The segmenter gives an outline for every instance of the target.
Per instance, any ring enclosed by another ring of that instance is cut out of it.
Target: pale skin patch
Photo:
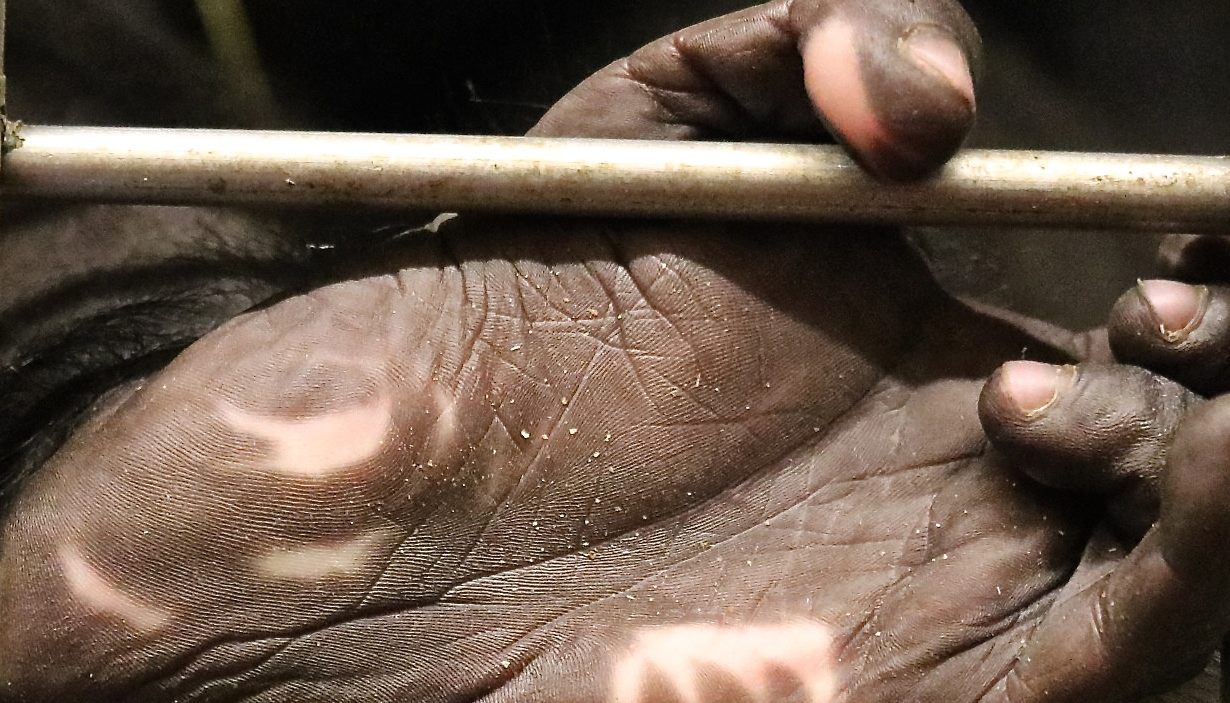
[[[434,405],[436,413],[436,419],[425,446],[425,459],[433,463],[446,461],[454,450],[458,447],[458,441],[460,426],[456,401],[447,391],[437,386],[433,393]]]
[[[308,582],[318,581],[333,576],[345,576],[357,574],[376,559],[383,535],[374,533],[361,536],[352,540],[320,542],[296,548],[279,548],[257,558],[254,563],[254,570],[265,577],[277,580]]]
[[[705,703],[700,685],[704,670],[719,670],[732,678],[757,702],[772,703],[783,671],[790,674],[810,703],[828,703],[836,698],[836,662],[830,629],[819,623],[802,621],[772,625],[746,626],[722,626],[695,624],[649,629],[639,633],[630,651],[613,669],[612,703],[647,703],[653,694],[645,688],[652,674],[662,677],[669,684],[676,699],[685,703]]]
[[[94,612],[114,618],[139,633],[148,634],[159,630],[171,619],[167,613],[141,603],[134,597],[122,591],[89,563],[76,547],[69,545],[60,548],[58,555],[68,589],[78,601]]]
[[[803,47],[806,89],[813,103],[852,148],[861,153],[873,152],[878,145],[887,142],[890,138],[872,111],[860,71],[860,64],[854,28],[840,13],[835,13],[808,36]]]
[[[255,438],[269,445],[270,470],[292,476],[323,480],[335,472],[372,460],[382,452],[392,433],[392,399],[382,395],[363,405],[341,409],[312,417],[286,418],[251,412],[228,405],[221,407],[222,416],[235,431]]]

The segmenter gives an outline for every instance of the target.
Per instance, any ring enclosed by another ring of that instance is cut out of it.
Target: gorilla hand
[[[0,700],[428,700],[818,700],[1039,699],[1065,689],[1120,694],[1170,673],[1131,667],[1138,650],[1066,649],[1080,666],[1038,673],[1021,654],[1065,644],[1068,633],[1051,625],[1088,565],[1093,520],[1079,501],[1014,476],[986,449],[975,411],[982,376],[1022,350],[1057,359],[1043,343],[946,298],[894,232],[714,224],[674,225],[464,218],[372,256],[361,275],[238,318],[196,344],[139,387],[112,396],[19,494],[0,534]],[[892,177],[926,172],[955,148],[972,112],[961,56],[943,36],[976,53],[968,25],[949,4],[794,1],[763,6],[680,34],[598,74],[544,119],[538,133],[646,137],[801,137],[817,131],[809,100],[869,167]],[[899,45],[928,58],[911,64]]]

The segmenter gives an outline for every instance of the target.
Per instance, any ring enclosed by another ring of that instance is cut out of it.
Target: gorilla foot
[[[1169,675],[1200,670],[1230,627],[1230,565],[1219,557],[1230,536],[1230,397],[1205,402],[1176,383],[1134,366],[1050,367],[1029,362],[1009,362],[985,386],[980,402],[980,418],[996,450],[1018,469],[1043,485],[1079,492],[1104,509],[1105,547],[1086,552],[1087,578],[1074,578],[1056,606],[1041,620],[1000,688],[1006,701],[1030,692],[1047,692],[1057,700],[1138,695]],[[1182,300],[1173,307],[1183,315]]]

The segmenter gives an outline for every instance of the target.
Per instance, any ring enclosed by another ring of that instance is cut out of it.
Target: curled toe
[[[1117,301],[1108,322],[1108,341],[1117,361],[1143,367],[1172,379],[1204,395],[1215,395],[1230,390],[1230,289],[1217,286],[1190,285],[1164,280],[1143,281]]]
[[[1168,445],[1187,410],[1197,401],[1196,396],[1173,382],[1136,367],[1113,365],[1056,366],[1016,360],[1001,367],[985,385],[978,409],[983,426],[995,449],[1016,469],[1047,486],[1106,496],[1114,527],[1129,540],[1138,539],[1156,517],[1158,485]]]

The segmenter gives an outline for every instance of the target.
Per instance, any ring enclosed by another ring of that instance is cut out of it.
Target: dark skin
[[[16,492],[0,538],[0,700],[579,700],[945,700],[1115,700],[1171,684],[1201,667],[1230,621],[1220,598],[1229,574],[1210,546],[1221,543],[1228,469],[1202,448],[1230,419],[1215,401],[1184,417],[1196,396],[1150,375],[1111,378],[1065,417],[1035,374],[1010,366],[983,391],[983,380],[1008,359],[1073,360],[1080,341],[1036,323],[1017,324],[953,300],[933,282],[917,253],[894,231],[749,224],[570,221],[465,216],[373,251],[305,292],[231,320],[155,371],[104,394],[70,438]],[[973,120],[957,52],[976,65],[978,40],[957,7],[941,2],[882,3],[776,2],[679,33],[609,67],[567,96],[536,128],[537,135],[822,140],[824,122],[867,168],[886,178],[918,177],[947,159]],[[1084,480],[1055,480],[1053,467],[1086,449],[1082,433],[1044,435],[1042,417],[1068,428],[1126,389],[1144,400],[1103,436],[1113,449],[1071,464]],[[901,39],[921,35],[931,48],[927,66],[908,62]],[[1131,518],[1157,499],[1161,516],[1152,527]]]
[[[1168,607],[1126,615],[1115,613],[1115,600],[1108,598],[1104,621],[1112,624],[1096,631],[1107,650],[1127,652],[1132,631],[1150,632],[1149,648],[1136,651],[1143,661],[1161,648],[1206,648],[1219,637],[1224,638],[1224,606],[1217,606],[1225,587],[1226,568],[1216,557],[1226,540],[1225,519],[1226,422],[1230,416],[1227,350],[1230,337],[1230,289],[1224,285],[1226,237],[1186,235],[1169,237],[1159,253],[1162,270],[1173,279],[1148,280],[1122,295],[1113,310],[1106,329],[1111,357],[1124,365],[1088,364],[1063,368],[1038,366],[1024,369],[1035,398],[1050,393],[1047,405],[1029,413],[1012,412],[1008,377],[1022,368],[1012,363],[995,374],[984,389],[979,411],[997,453],[1042,485],[1106,497],[1107,525],[1138,555],[1155,550],[1153,570],[1163,587],[1177,583],[1198,588],[1186,597],[1203,599],[1210,609],[1188,618]]]

